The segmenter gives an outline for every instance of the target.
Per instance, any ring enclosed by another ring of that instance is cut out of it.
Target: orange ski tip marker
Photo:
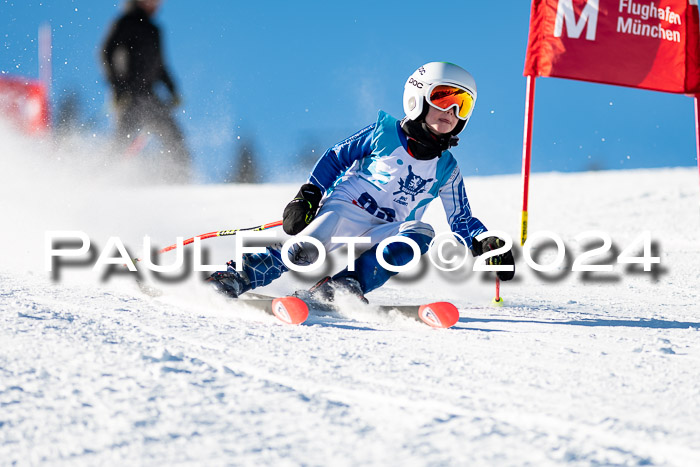
[[[281,297],[272,301],[272,311],[275,316],[282,321],[289,324],[299,324],[304,322],[308,318],[309,312],[307,304],[302,300],[296,297]]]
[[[436,328],[448,328],[456,324],[459,319],[459,311],[454,305],[448,302],[436,302],[420,306],[419,315],[421,320],[430,326]]]

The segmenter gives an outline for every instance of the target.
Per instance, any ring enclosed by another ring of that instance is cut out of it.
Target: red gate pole
[[[698,166],[699,180],[700,184],[700,105],[698,101],[698,94],[694,98],[695,119],[696,139],[696,155]]]
[[[526,100],[523,145],[522,168],[523,192],[523,202],[521,224],[521,247],[527,239],[528,217],[528,206],[529,184],[531,155],[532,135],[535,87],[535,76],[527,75],[527,82]],[[696,100],[696,110],[697,108],[697,98]]]

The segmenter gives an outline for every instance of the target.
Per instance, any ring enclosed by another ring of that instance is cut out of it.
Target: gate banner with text
[[[697,0],[533,0],[532,4],[528,45],[524,72],[526,76],[557,77],[676,93],[700,94],[700,35]]]

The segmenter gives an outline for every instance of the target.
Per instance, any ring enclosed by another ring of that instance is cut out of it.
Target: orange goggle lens
[[[457,116],[461,119],[466,119],[472,109],[474,101],[470,93],[464,89],[459,87],[447,85],[438,85],[430,91],[429,100],[430,104],[442,110],[447,110],[454,106],[457,106]]]

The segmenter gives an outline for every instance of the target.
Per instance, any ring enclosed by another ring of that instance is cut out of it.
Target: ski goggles
[[[457,107],[456,115],[462,120],[466,120],[472,109],[474,104],[473,96],[466,89],[452,85],[439,84],[431,88],[427,96],[427,100],[430,105],[441,110],[446,111],[453,107]]]

